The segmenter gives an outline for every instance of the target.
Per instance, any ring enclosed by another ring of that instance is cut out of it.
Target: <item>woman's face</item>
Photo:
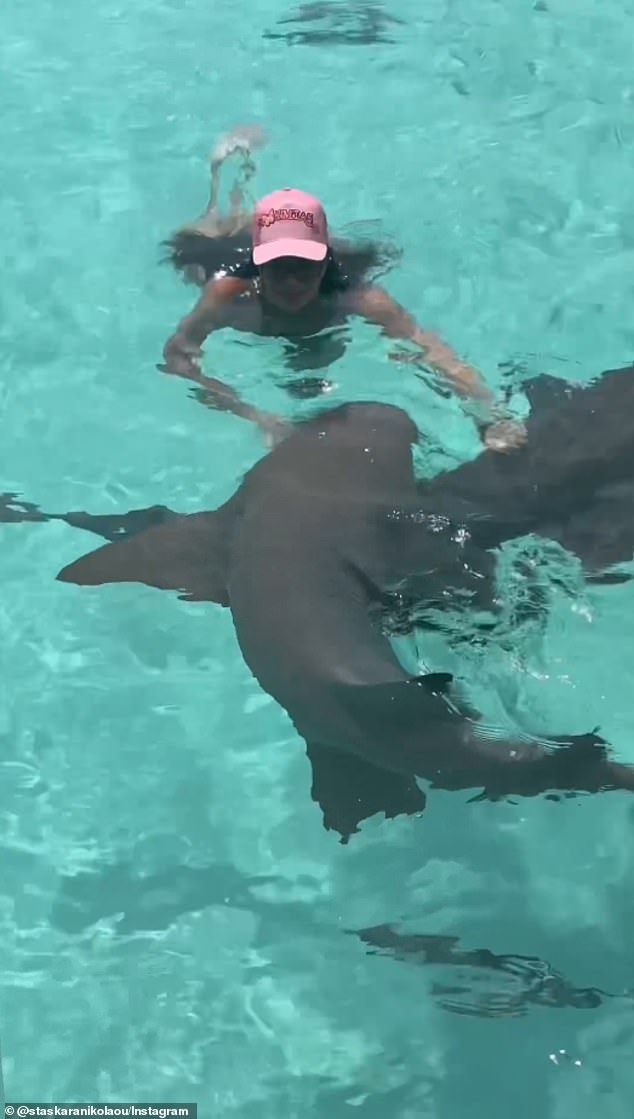
[[[291,312],[299,311],[316,299],[327,264],[326,259],[320,263],[294,257],[281,257],[262,266],[260,272],[262,291],[267,301],[284,311]]]

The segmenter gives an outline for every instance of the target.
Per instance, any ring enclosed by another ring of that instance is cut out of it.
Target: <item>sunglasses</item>
[[[303,281],[309,281],[319,276],[323,268],[323,262],[310,261],[302,258],[288,256],[277,258],[262,267],[272,279],[283,279],[291,275]]]

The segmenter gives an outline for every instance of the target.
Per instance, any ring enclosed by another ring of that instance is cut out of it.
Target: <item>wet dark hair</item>
[[[248,263],[251,257],[251,239],[247,230],[242,229],[233,234],[222,233],[214,236],[208,235],[193,229],[186,228],[176,232],[162,244],[166,251],[163,261],[169,263],[176,271],[186,275],[202,285],[219,272],[234,274],[236,269],[242,264]]]
[[[252,244],[249,230],[243,228],[235,233],[210,236],[192,229],[182,229],[163,243],[167,253],[164,258],[178,272],[202,286],[216,274],[221,273],[249,280],[255,279],[259,272],[252,259]],[[327,266],[320,289],[323,294],[330,294],[366,283],[389,269],[400,256],[400,251],[390,243],[363,239],[358,240],[333,238],[327,259]]]

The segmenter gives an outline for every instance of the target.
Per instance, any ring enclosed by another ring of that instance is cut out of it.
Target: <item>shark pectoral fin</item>
[[[322,808],[324,829],[337,831],[346,844],[351,835],[357,832],[362,821],[382,812],[387,818],[422,813],[426,804],[426,797],[413,778],[382,769],[352,754],[308,741],[305,748],[312,768],[312,799]]]
[[[179,597],[192,601],[211,601],[228,606],[226,563],[227,537],[230,527],[230,518],[226,515],[227,505],[218,511],[176,516],[165,524],[157,525],[130,538],[107,544],[73,562],[61,570],[57,576],[59,581],[91,586],[120,582],[136,582],[160,589],[178,591]]]

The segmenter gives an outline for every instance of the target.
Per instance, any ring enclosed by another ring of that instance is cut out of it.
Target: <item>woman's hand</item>
[[[272,449],[288,435],[290,425],[283,417],[274,413],[267,413],[259,412],[256,421],[262,434],[264,444],[268,449]]]
[[[158,366],[159,370],[165,373],[181,376],[194,380],[199,380],[201,376],[201,370],[198,362],[201,355],[201,348],[186,342],[182,335],[176,333],[169,338],[163,349],[164,364]]]
[[[525,426],[519,421],[507,419],[502,419],[493,422],[482,430],[482,437],[484,444],[488,449],[500,452],[507,452],[518,448],[526,444],[527,434]]]
[[[283,417],[277,414],[265,412],[241,400],[232,389],[215,379],[200,375],[198,379],[201,386],[191,390],[191,395],[205,406],[213,410],[228,411],[255,424],[262,434],[264,445],[270,449],[277,445],[288,433],[290,425]]]

